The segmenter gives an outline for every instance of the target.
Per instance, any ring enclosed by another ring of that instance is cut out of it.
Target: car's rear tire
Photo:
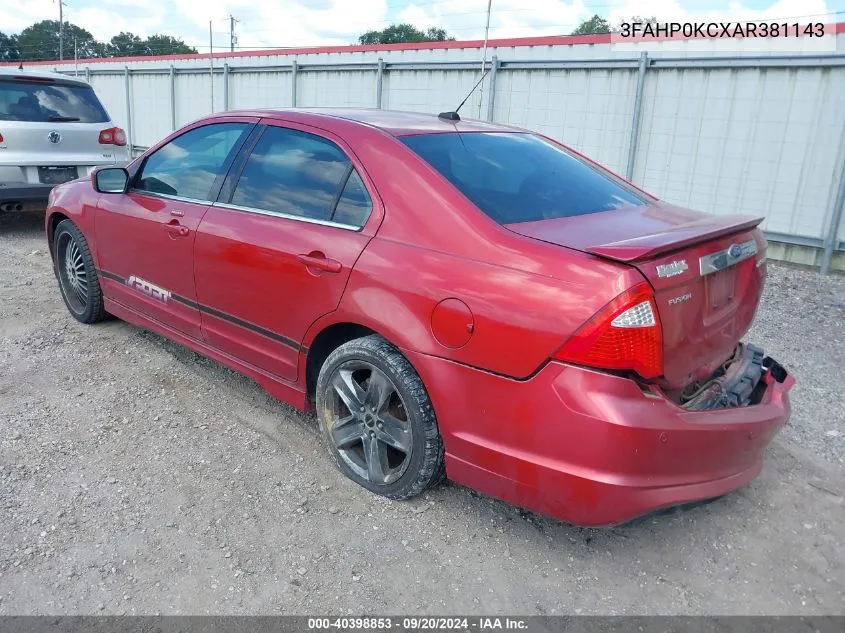
[[[364,488],[391,499],[406,499],[419,494],[442,479],[445,473],[443,445],[432,405],[420,377],[399,350],[377,334],[346,342],[331,353],[320,370],[316,391],[317,412],[322,435],[329,453],[342,472]]]
[[[83,234],[73,222],[67,219],[61,221],[56,227],[53,239],[54,262],[62,296],[69,313],[80,322],[89,324],[101,321],[108,316],[104,307],[102,291],[88,243]]]

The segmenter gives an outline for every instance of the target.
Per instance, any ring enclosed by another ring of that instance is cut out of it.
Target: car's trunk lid
[[[581,251],[636,267],[653,286],[664,338],[664,379],[668,386],[683,386],[710,373],[729,358],[752,322],[761,295],[764,276],[765,241],[757,227],[761,219],[747,216],[713,216],[658,202],[580,216],[506,225],[508,229],[525,236]]]

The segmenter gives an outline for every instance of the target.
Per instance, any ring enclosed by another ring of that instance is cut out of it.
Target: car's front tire
[[[322,434],[329,452],[342,472],[364,488],[391,499],[406,499],[414,496],[440,481],[445,474],[443,446],[433,408],[423,383],[414,369],[400,351],[377,334],[346,342],[333,351],[323,364],[318,377],[316,395],[318,417]]]
[[[105,319],[107,315],[104,307],[102,291],[88,243],[83,234],[73,222],[67,219],[61,221],[56,227],[53,239],[54,262],[63,299],[68,310],[74,318],[83,323],[91,324]]]

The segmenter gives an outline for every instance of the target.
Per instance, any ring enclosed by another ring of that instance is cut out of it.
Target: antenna
[[[458,113],[460,110],[482,82],[491,69],[488,68],[481,76],[477,82],[460,104],[454,111],[441,112],[438,117],[446,120],[457,121],[461,120]]]

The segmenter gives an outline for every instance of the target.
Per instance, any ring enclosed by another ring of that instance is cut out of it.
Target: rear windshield
[[[0,79],[0,120],[35,122],[73,122],[100,123],[108,121],[108,116],[91,88],[86,86],[44,82]]]
[[[482,211],[500,224],[515,223],[574,216],[609,210],[625,206],[645,204],[648,199],[615,177],[536,135],[521,133],[440,133],[407,136],[400,139],[450,181]]]

